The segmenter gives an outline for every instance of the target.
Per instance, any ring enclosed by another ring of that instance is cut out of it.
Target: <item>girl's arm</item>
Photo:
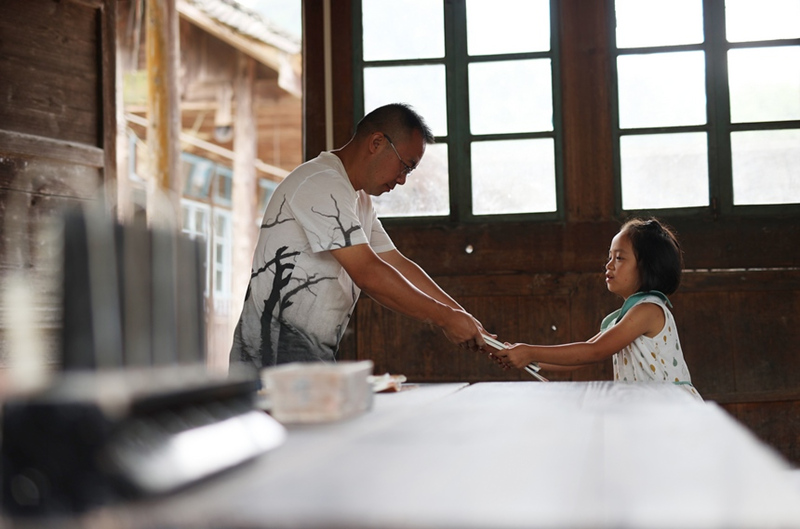
[[[601,361],[621,350],[642,335],[654,335],[661,331],[666,320],[661,306],[651,303],[642,303],[629,310],[619,323],[602,333],[584,342],[548,346],[523,344],[519,343],[497,353],[504,361],[520,369],[532,362],[538,362],[543,368],[547,364],[558,366],[579,366]]]
[[[540,363],[538,364],[542,371],[549,372],[571,372],[588,366],[592,364],[586,364],[571,366],[558,365],[554,364]]]
[[[592,364],[568,365],[570,366],[552,364],[544,363],[539,362],[538,364],[542,370],[553,372],[570,372],[590,365]],[[587,343],[591,343],[597,340],[602,334],[602,332],[598,332],[598,333],[587,341]]]

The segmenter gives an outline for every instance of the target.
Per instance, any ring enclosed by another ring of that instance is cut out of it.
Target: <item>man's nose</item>
[[[398,185],[403,185],[405,184],[407,179],[407,174],[406,176],[405,172],[401,172],[400,176],[396,179],[396,181]]]

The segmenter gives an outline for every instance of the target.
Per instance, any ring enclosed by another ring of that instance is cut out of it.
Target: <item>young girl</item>
[[[671,305],[666,295],[673,293],[679,285],[682,267],[682,256],[679,244],[672,231],[655,219],[634,219],[625,223],[611,242],[605,277],[607,288],[625,300],[622,307],[605,318],[598,334],[585,342],[548,346],[517,343],[495,353],[503,363],[523,369],[531,362],[538,362],[543,369],[562,369],[566,366],[573,368],[603,360],[613,355],[614,379],[622,381],[669,381],[681,386],[697,398],[703,400],[692,384],[688,368],[684,360],[673,315],[667,307]]]

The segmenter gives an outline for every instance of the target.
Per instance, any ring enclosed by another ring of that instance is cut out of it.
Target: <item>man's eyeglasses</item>
[[[384,133],[384,135],[404,168],[403,172],[404,176],[408,176],[415,168],[415,166],[410,166],[403,161],[397,150],[390,137]]]

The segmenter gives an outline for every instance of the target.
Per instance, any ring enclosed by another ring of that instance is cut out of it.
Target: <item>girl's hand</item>
[[[505,361],[500,355],[499,353],[503,349],[498,350],[500,343],[497,339],[497,335],[489,333],[482,329],[484,340],[485,338],[486,343],[482,350],[488,354],[489,359],[500,365],[503,369],[507,369],[512,366]]]
[[[494,361],[498,364],[504,369],[509,369],[507,368],[513,367],[505,361],[500,355],[500,352],[488,346],[488,355],[489,359]]]
[[[523,369],[533,361],[529,350],[530,346],[520,343],[512,344],[506,343],[507,349],[498,351],[497,355],[501,357],[502,361],[506,364],[519,369]]]

